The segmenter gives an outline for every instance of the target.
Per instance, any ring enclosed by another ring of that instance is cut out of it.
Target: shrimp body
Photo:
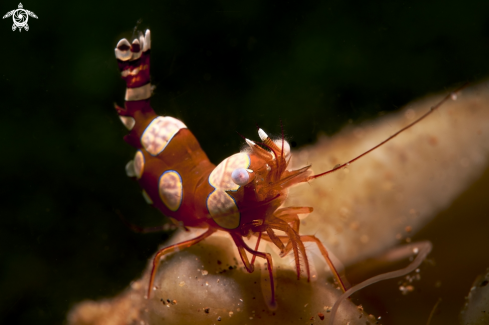
[[[149,30],[131,43],[123,38],[117,45],[115,52],[122,78],[126,81],[125,108],[116,105],[117,112],[129,132],[123,139],[137,149],[134,159],[125,166],[128,176],[136,178],[142,188],[147,201],[180,226],[208,229],[205,233],[194,239],[164,248],[157,253],[153,261],[153,268],[148,291],[150,296],[157,267],[162,256],[178,248],[187,247],[199,242],[218,230],[228,232],[234,240],[246,269],[252,273],[254,269],[254,262],[256,255],[267,260],[272,290],[271,306],[275,305],[274,287],[272,270],[273,266],[270,254],[257,251],[259,245],[253,250],[243,241],[243,237],[256,236],[272,243],[280,249],[282,257],[293,251],[298,279],[301,272],[301,258],[309,281],[309,265],[303,241],[312,241],[316,243],[342,288],[346,288],[330,260],[322,243],[315,236],[299,236],[299,214],[310,213],[313,208],[303,207],[280,208],[286,199],[289,187],[310,180],[312,173],[308,166],[295,170],[287,170],[291,152],[285,139],[272,141],[263,130],[259,129],[260,145],[246,138],[248,149],[228,157],[216,166],[211,163],[194,136],[184,123],[172,117],[157,116],[150,104],[151,89],[149,72],[151,40]],[[276,235],[275,230],[282,231],[283,235]],[[250,263],[247,253],[253,256]]]

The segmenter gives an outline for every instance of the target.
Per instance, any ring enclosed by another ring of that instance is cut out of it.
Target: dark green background
[[[142,225],[159,225],[165,218],[144,203],[137,185],[125,176],[124,166],[133,156],[133,150],[121,139],[126,132],[112,107],[115,101],[122,105],[125,88],[117,70],[113,50],[120,37],[131,37],[134,26],[152,31],[152,78],[156,89],[152,103],[157,113],[181,119],[194,133],[212,161],[216,163],[239,150],[243,142],[236,132],[257,140],[256,123],[272,134],[279,135],[281,120],[290,143],[297,146],[314,142],[319,131],[332,134],[350,121],[355,123],[395,109],[417,97],[489,76],[489,1],[290,1],[92,1],[23,1],[24,8],[33,11],[39,18],[29,18],[30,31],[11,32],[12,18],[1,20],[0,82],[1,102],[0,137],[1,141],[0,268],[0,324],[61,324],[70,306],[83,299],[98,299],[114,295],[140,274],[148,258],[168,234],[140,235],[131,233],[122,225],[114,211],[118,208],[127,219]],[[17,8],[17,1],[1,1],[0,15]],[[473,279],[471,274],[464,282],[467,292]],[[419,321],[425,322],[428,314],[422,314]]]

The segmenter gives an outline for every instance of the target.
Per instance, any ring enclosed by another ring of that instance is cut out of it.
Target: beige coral
[[[380,253],[414,233],[424,225],[439,211],[448,207],[452,200],[482,173],[487,164],[489,149],[489,82],[464,89],[456,101],[448,101],[437,111],[380,148],[359,160],[345,169],[318,179],[307,186],[292,188],[287,204],[312,206],[316,210],[303,222],[302,233],[315,233],[347,265]],[[336,164],[343,163],[369,149],[414,120],[442,99],[446,94],[430,96],[409,104],[399,112],[359,126],[348,127],[333,137],[320,136],[317,144],[302,149],[294,154],[293,162],[296,167],[311,163],[315,172],[319,173],[333,168]]]
[[[444,208],[482,172],[487,163],[489,148],[489,83],[484,83],[464,90],[457,101],[448,102],[439,110],[389,143],[345,169],[319,179],[308,185],[302,185],[292,189],[286,206],[312,206],[316,210],[302,222],[301,234],[315,234],[346,265],[386,251],[418,230],[438,211]],[[263,294],[268,291],[267,277],[262,275],[263,263],[252,275],[245,272],[231,240],[223,234],[207,239],[199,245],[171,255],[162,261],[155,283],[157,287],[150,301],[143,298],[147,283],[149,269],[118,297],[100,302],[82,302],[69,313],[69,324],[257,324],[322,323],[318,313],[328,314],[324,307],[332,306],[341,292],[326,282],[326,264],[319,258],[315,248],[309,244],[315,281],[309,283],[303,278],[298,282],[288,259],[280,259],[265,242],[259,248],[274,253],[278,308],[275,312],[267,310]],[[439,101],[442,97],[438,95],[417,101],[399,112],[360,126],[349,127],[331,138],[321,137],[316,145],[295,151],[293,164],[297,167],[312,163],[315,172],[325,171],[360,154],[410,122]],[[348,301],[337,319],[364,324],[368,317]],[[181,232],[171,242],[177,242],[196,234]]]

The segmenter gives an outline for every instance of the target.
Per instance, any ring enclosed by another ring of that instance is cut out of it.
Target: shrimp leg
[[[208,237],[217,230],[210,227],[206,232],[195,238],[179,243],[166,247],[158,251],[154,257],[153,262],[147,294],[147,298],[149,298],[151,293],[157,269],[159,264],[160,258],[167,254],[180,249],[189,247],[194,245],[198,243]]]

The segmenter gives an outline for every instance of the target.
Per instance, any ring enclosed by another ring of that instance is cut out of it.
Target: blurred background
[[[236,132],[255,140],[257,123],[271,135],[279,135],[283,124],[285,135],[293,147],[314,143],[318,133],[333,134],[345,125],[375,118],[429,93],[449,90],[463,82],[481,80],[489,76],[489,1],[371,1],[245,1],[96,1],[23,1],[24,8],[34,12],[39,18],[29,18],[29,31],[12,31],[12,17],[2,19],[0,26],[2,41],[0,84],[2,98],[0,138],[2,142],[0,224],[0,324],[63,324],[69,308],[83,299],[99,299],[117,294],[142,272],[148,259],[171,233],[141,235],[130,232],[119,220],[116,210],[135,224],[149,226],[168,221],[144,202],[138,185],[126,177],[124,167],[135,151],[121,139],[126,133],[113,108],[113,102],[123,104],[125,87],[119,76],[113,51],[118,39],[136,36],[135,30],[152,29],[152,82],[156,87],[152,104],[158,114],[179,118],[192,130],[211,160],[216,163],[241,149],[242,141]],[[474,247],[474,232],[488,226],[487,186],[488,172],[454,204],[455,216],[440,215],[419,237],[446,242]],[[454,274],[459,281],[443,280],[441,289],[448,295],[431,324],[446,318],[455,320],[472,282],[489,264],[475,253],[481,263],[468,266],[449,251],[433,256],[440,272],[456,264],[470,273]],[[409,301],[419,301],[419,296],[404,297],[395,286],[384,298],[395,303],[397,310],[382,308],[366,312],[382,313],[385,323],[401,324],[402,313],[412,313],[416,306],[407,308]],[[18,8],[18,1],[1,1],[1,15]],[[437,299],[421,302],[429,312],[420,313],[420,323],[424,323]],[[364,295],[370,301],[378,301],[382,293],[377,289]]]

